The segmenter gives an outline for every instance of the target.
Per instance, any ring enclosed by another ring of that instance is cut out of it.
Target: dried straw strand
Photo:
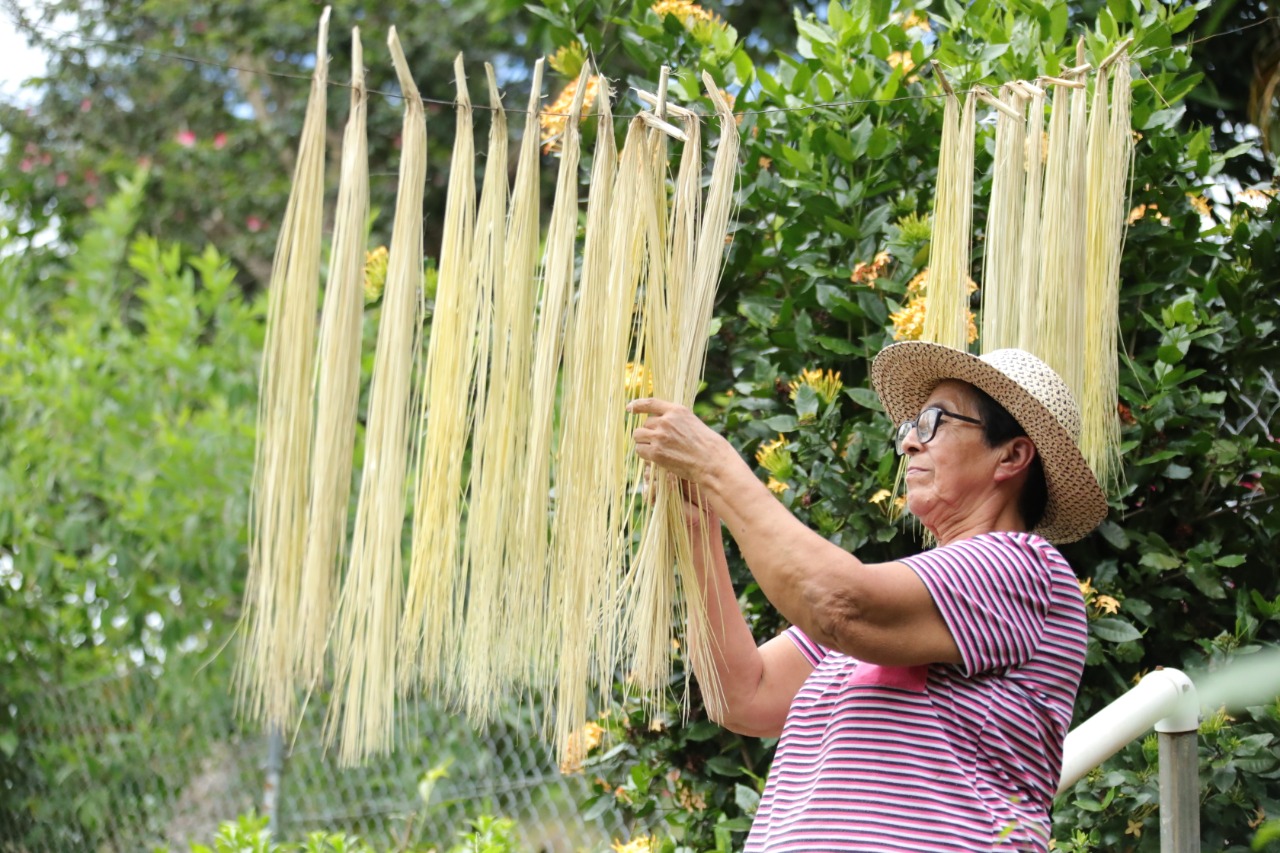
[[[1084,349],[1084,375],[1088,378],[1082,399],[1082,452],[1105,489],[1116,485],[1123,472],[1120,456],[1120,425],[1118,415],[1118,357],[1119,269],[1124,240],[1127,191],[1133,151],[1130,112],[1131,97],[1128,58],[1122,54],[1117,60],[1101,62],[1096,81],[1089,133],[1087,265],[1086,270],[1086,335]],[[1115,72],[1108,113],[1107,73],[1114,63]]]
[[[399,641],[400,687],[406,691],[416,685],[428,690],[436,688],[444,672],[443,663],[454,658],[454,650],[446,647],[451,621],[462,606],[455,586],[460,574],[464,464],[473,413],[473,390],[480,318],[479,277],[473,274],[472,260],[477,211],[473,114],[461,53],[455,59],[457,133],[454,142],[442,240],[437,291],[420,402],[419,423],[423,425],[416,453],[414,520],[408,585]]]
[[[396,632],[399,625],[402,590],[401,549],[405,511],[405,487],[411,415],[414,409],[412,372],[419,341],[422,309],[420,287],[423,270],[422,215],[426,170],[426,130],[424,108],[393,27],[387,39],[404,97],[403,143],[395,216],[370,393],[365,458],[348,573],[340,602],[334,636],[335,664],[334,693],[343,698],[340,725],[333,705],[327,726],[330,736],[340,735],[339,761],[350,766],[392,748],[396,681]]]
[[[597,474],[606,418],[600,415],[609,398],[609,384],[620,379],[610,375],[598,353],[605,351],[611,257],[611,225],[614,212],[613,199],[618,164],[606,85],[597,92],[598,131],[593,155],[580,279],[566,325],[561,424],[557,447],[555,478],[556,496],[551,535],[551,563],[556,567],[549,580],[549,613],[535,663],[534,685],[559,696],[557,706],[574,709],[584,722],[588,679],[600,676],[591,663],[598,659],[604,672],[613,673],[614,646],[610,632],[600,630],[613,582],[602,570],[606,556],[607,518],[606,487]]]
[[[981,348],[983,352],[1016,346],[1019,338],[1019,306],[1015,301],[1020,267],[1021,231],[1024,221],[1024,190],[1026,118],[1024,100],[1013,86],[1002,86],[999,102],[1009,109],[998,114],[995,139],[995,155],[983,267]]]
[[[589,63],[582,69],[562,134],[555,196],[542,265],[542,287],[531,379],[531,416],[528,426],[525,453],[528,463],[519,516],[519,536],[510,558],[513,571],[510,604],[506,614],[507,640],[520,654],[508,655],[506,679],[544,684],[544,677],[538,673],[545,661],[540,659],[541,643],[530,652],[527,638],[539,635],[553,604],[549,598],[552,583],[549,515],[557,392],[567,330],[567,314],[573,287],[578,216],[581,139],[580,118],[591,72]]]
[[[1043,229],[1041,271],[1035,353],[1058,372],[1078,401],[1081,381],[1079,352],[1083,331],[1083,272],[1079,250],[1084,236],[1083,195],[1077,182],[1075,147],[1083,142],[1083,133],[1077,134],[1071,90],[1054,85],[1049,144],[1041,218]]]
[[[482,415],[477,422],[472,461],[473,494],[468,522],[467,553],[469,582],[467,615],[463,629],[459,700],[470,717],[479,723],[488,719],[504,686],[502,673],[511,669],[502,658],[508,620],[503,610],[510,604],[512,574],[520,570],[508,561],[518,529],[519,499],[527,462],[522,441],[530,415],[530,352],[532,347],[539,226],[539,125],[538,120],[542,67],[542,59],[534,65],[531,93],[507,224],[505,264],[494,301],[491,377]],[[517,641],[514,653],[523,655],[527,649]]]
[[[968,348],[970,226],[972,208],[975,112],[976,97],[971,91],[966,97],[962,111],[958,99],[953,94],[947,94],[943,120],[944,124],[939,161],[937,196],[935,202],[934,229],[930,249],[926,307],[922,339],[964,350]]]
[[[367,122],[367,93],[365,89],[362,46],[358,27],[352,30],[352,80],[349,116],[343,139],[339,189],[330,263],[319,338],[312,476],[306,550],[302,569],[297,677],[310,689],[322,676],[341,563],[344,559],[360,389],[365,227],[369,209]]]
[[[1019,313],[1017,347],[1032,353],[1039,353],[1039,303],[1041,288],[1041,220],[1044,189],[1044,133],[1045,91],[1039,88],[1026,85],[1031,94],[1024,147],[1025,175],[1019,270],[1010,298],[1010,304],[1016,306]]]
[[[327,6],[320,20],[316,63],[306,110],[292,186],[273,260],[257,414],[257,441],[249,523],[249,568],[242,617],[238,627],[244,638],[236,675],[238,709],[246,718],[282,728],[291,724],[296,713],[295,651],[302,566],[306,544],[315,347],[316,315],[323,212],[327,78],[327,35],[330,10]]]

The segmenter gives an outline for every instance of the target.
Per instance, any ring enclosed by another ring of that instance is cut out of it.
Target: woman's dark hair
[[[975,394],[979,417],[982,422],[985,443],[990,447],[997,447],[1014,438],[1026,436],[1026,432],[1007,410],[983,390],[971,385]],[[1042,463],[1038,451],[1028,469],[1028,475],[1018,500],[1018,510],[1028,530],[1036,529],[1043,518],[1047,503],[1047,487]]]

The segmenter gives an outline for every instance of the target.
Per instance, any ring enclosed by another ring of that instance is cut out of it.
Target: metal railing
[[[1189,677],[1179,670],[1165,668],[1149,673],[1132,689],[1072,730],[1066,738],[1058,794],[1062,793],[1093,769],[1154,727],[1159,739],[1160,832],[1162,853],[1196,853],[1200,850],[1199,770],[1197,751],[1199,708],[1196,688]]]

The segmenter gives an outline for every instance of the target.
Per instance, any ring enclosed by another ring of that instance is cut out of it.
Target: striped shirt
[[[964,540],[903,560],[925,583],[958,647],[964,663],[899,668],[869,665],[817,644],[796,627],[787,632],[814,669],[793,700],[745,851],[813,853],[826,851],[1046,851],[1050,832],[1049,811],[1060,772],[1063,745],[1083,667],[1086,638],[1085,606],[1074,573],[1055,547],[1035,534],[999,532]]]

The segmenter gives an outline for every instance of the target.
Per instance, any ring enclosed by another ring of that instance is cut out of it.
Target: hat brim
[[[1044,516],[1034,531],[1056,545],[1075,541],[1093,531],[1109,511],[1104,493],[1070,433],[1038,399],[1003,372],[977,357],[950,347],[926,342],[912,341],[893,344],[881,351],[872,364],[871,381],[889,417],[895,424],[916,416],[936,386],[944,380],[959,380],[976,386],[1000,403],[1020,424],[1037,449],[1043,465],[1048,495]]]

